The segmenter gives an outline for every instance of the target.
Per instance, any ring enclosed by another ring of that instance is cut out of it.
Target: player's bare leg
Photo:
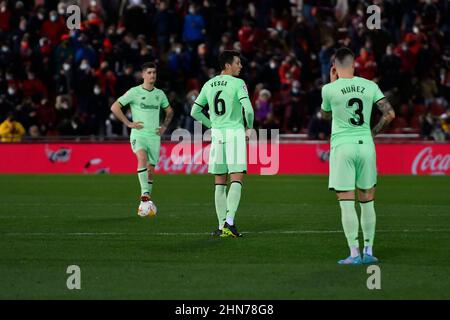
[[[227,197],[227,208],[226,221],[223,229],[223,233],[233,237],[241,237],[242,235],[237,230],[234,220],[235,215],[238,208],[241,196],[242,188],[242,184],[244,176],[244,173],[241,172],[237,173],[230,173],[230,186]]]
[[[146,150],[141,149],[136,152],[136,154],[138,165],[138,170],[137,168],[139,183],[140,183],[141,191],[141,201],[145,202],[150,200],[150,192],[148,186],[148,182],[147,155],[145,151]]]
[[[374,207],[375,187],[370,189],[358,189],[358,196],[360,204],[361,210],[361,226],[363,233],[364,240],[363,263],[377,263],[378,259],[373,256],[373,245],[375,233],[376,223],[376,215]]]
[[[362,260],[360,254],[358,236],[359,227],[359,223],[355,207],[355,190],[349,191],[336,191],[337,198],[339,202],[341,210],[341,218],[344,231],[350,251],[350,255],[348,258],[338,261],[339,264],[361,264]]]
[[[225,223],[227,210],[227,198],[226,194],[228,174],[223,174],[221,175],[215,175],[215,204],[216,212],[218,220],[218,229],[211,234],[214,236],[221,236],[222,234],[223,227]]]

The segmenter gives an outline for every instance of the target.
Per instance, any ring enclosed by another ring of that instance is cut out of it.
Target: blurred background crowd
[[[355,51],[357,75],[377,82],[396,110],[397,117],[388,130],[393,133],[419,133],[422,138],[442,141],[450,137],[450,0],[333,1],[307,0],[205,0],[201,1],[173,0],[92,0],[66,1],[38,0],[0,1],[0,134],[5,142],[13,136],[29,138],[63,136],[123,137],[128,135],[128,130],[110,114],[110,105],[131,87],[140,83],[140,66],[146,61],[156,61],[158,66],[157,86],[165,91],[175,112],[170,131],[179,128],[193,129],[193,120],[189,115],[192,104],[204,82],[218,73],[217,56],[223,49],[235,49],[242,53],[244,66],[241,76],[247,83],[254,108],[257,128],[280,129],[280,133],[305,133],[311,139],[328,139],[331,125],[320,117],[321,86],[329,80],[330,58],[336,48],[344,45]],[[381,7],[381,30],[368,30],[366,8],[373,3]],[[66,23],[68,6],[74,4],[81,8],[81,25],[79,30],[68,30]],[[373,123],[380,115],[374,111]]]

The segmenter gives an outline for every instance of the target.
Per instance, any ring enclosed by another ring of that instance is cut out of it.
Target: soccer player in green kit
[[[239,237],[243,235],[238,232],[234,222],[234,218],[240,202],[243,178],[247,170],[247,159],[246,140],[250,135],[250,131],[253,127],[254,114],[245,83],[242,79],[237,78],[242,68],[240,55],[237,51],[225,50],[220,54],[219,59],[221,74],[214,77],[205,83],[193,106],[191,114],[194,119],[201,122],[206,127],[211,128],[211,142],[208,172],[215,175],[215,204],[219,225],[218,229],[213,232],[213,236],[229,237]],[[202,109],[209,104],[209,118],[203,114]],[[226,190],[229,174],[231,181],[227,196]],[[247,131],[244,125],[243,108],[247,125]]]
[[[131,129],[130,140],[132,150],[136,155],[138,164],[137,168],[137,172],[141,190],[141,202],[150,201],[152,192],[154,170],[159,158],[161,139],[161,135],[165,132],[173,117],[173,111],[164,92],[154,86],[157,74],[157,69],[155,63],[149,62],[143,65],[141,69],[142,73],[143,83],[130,89],[112,105],[111,110],[115,116]],[[132,117],[132,121],[129,120],[122,111],[123,106],[130,105]],[[160,127],[160,108],[164,109],[165,113],[165,118],[163,123]]]
[[[375,82],[354,76],[354,55],[349,48],[341,48],[336,51],[333,65],[330,72],[330,83],[323,86],[322,91],[322,112],[324,117],[332,120],[329,184],[329,190],[335,190],[340,205],[342,222],[344,231],[350,251],[350,256],[343,260],[338,261],[339,264],[348,264],[375,263],[379,261],[373,254],[373,245],[376,219],[374,205],[375,188],[377,180],[376,155],[373,137],[389,124],[395,117],[394,110]],[[363,232],[364,242],[363,258],[361,257],[358,238],[359,226],[358,218],[355,208],[355,189],[357,189],[361,210],[361,227]],[[371,131],[370,122],[373,103],[376,104],[383,115],[377,125]]]

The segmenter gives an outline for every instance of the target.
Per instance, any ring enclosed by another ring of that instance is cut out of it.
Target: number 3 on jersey
[[[358,116],[355,120],[355,118],[350,118],[349,120],[351,124],[356,126],[360,126],[364,124],[363,105],[363,103],[361,99],[357,98],[353,98],[349,100],[347,104],[347,107],[353,107],[354,104],[357,104],[357,108],[354,113]]]
[[[219,91],[218,91],[214,99],[214,111],[217,116],[221,116],[225,114],[226,110],[226,108],[225,101],[219,97],[222,92],[222,90],[221,90]],[[219,107],[220,104],[220,109]]]

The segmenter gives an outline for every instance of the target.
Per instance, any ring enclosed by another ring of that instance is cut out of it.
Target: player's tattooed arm
[[[323,118],[323,119],[327,120],[331,120],[332,118],[332,114],[331,110],[330,112],[324,111],[322,108],[321,110],[321,114]]]
[[[173,118],[173,108],[170,106],[168,106],[168,107],[164,109],[165,113],[165,118],[162,125],[159,129],[159,135],[162,135],[165,131],[171,122]]]
[[[379,109],[382,113],[382,117],[381,118],[377,124],[372,130],[372,135],[374,136],[378,134],[380,132],[395,118],[395,113],[391,105],[387,99],[383,98],[376,103]]]

